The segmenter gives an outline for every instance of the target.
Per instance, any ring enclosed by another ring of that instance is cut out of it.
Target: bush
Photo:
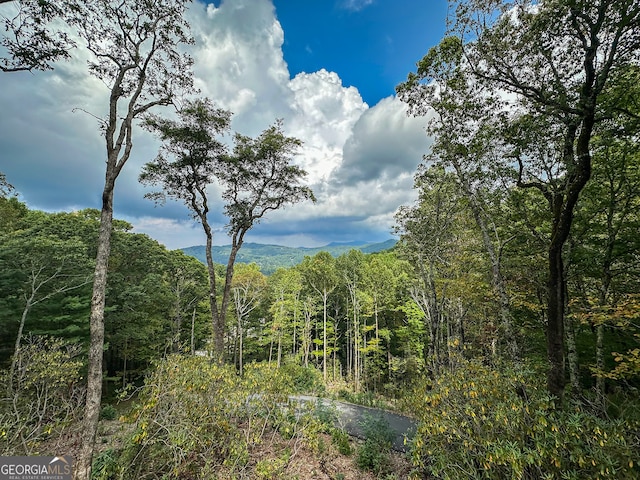
[[[92,465],[91,480],[108,480],[115,477],[118,472],[118,454],[112,449],[107,449],[96,456]]]
[[[639,478],[640,472],[635,462],[638,445],[638,425],[626,425],[623,421],[598,418],[577,406],[563,410],[556,405],[534,373],[505,368],[499,371],[473,361],[462,363],[460,368],[435,380],[418,393],[419,411],[423,412],[420,424],[412,446],[412,463],[425,473],[442,479],[475,478],[481,479],[608,478],[624,479]]]
[[[358,448],[356,459],[356,463],[358,467],[364,470],[369,470],[379,475],[389,473],[391,464],[390,455],[394,434],[390,428],[388,423],[382,416],[367,416],[362,423],[362,427],[365,440],[363,444]]]
[[[99,418],[102,420],[113,420],[115,419],[117,415],[117,411],[114,406],[108,404],[101,408]]]
[[[241,378],[232,367],[218,364],[202,357],[184,357],[175,355],[159,362],[142,389],[138,404],[128,420],[134,423],[136,428],[119,457],[123,479],[154,478],[229,478],[248,476],[252,478],[270,478],[286,466],[285,457],[263,458],[257,463],[251,458],[254,451],[282,451],[293,448],[310,435],[317,436],[319,422],[312,418],[312,414],[297,415],[293,407],[286,407],[291,388],[288,375],[274,367],[262,364],[248,364]]]
[[[287,361],[280,370],[285,377],[287,377],[289,382],[293,389],[294,393],[320,394],[325,391],[325,386],[323,380],[322,373],[317,369],[313,367],[305,367],[295,363],[295,358]]]
[[[58,430],[79,418],[83,404],[83,389],[78,386],[82,362],[77,358],[81,351],[80,346],[55,337],[29,335],[25,337],[15,359],[16,368],[11,379],[10,372],[4,372],[0,379],[0,396],[8,401],[0,402],[0,455],[30,455],[38,450],[41,441],[56,434]]]
[[[331,431],[332,442],[337,449],[339,453],[346,456],[350,456],[353,452],[349,435],[343,430],[338,428],[333,428]]]

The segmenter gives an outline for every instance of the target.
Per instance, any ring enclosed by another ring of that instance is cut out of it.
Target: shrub
[[[83,389],[76,385],[80,378],[81,361],[77,358],[81,351],[80,346],[55,337],[29,335],[25,337],[21,346],[15,357],[16,367],[11,380],[7,371],[0,378],[0,396],[8,400],[0,403],[0,455],[29,455],[37,451],[40,442],[79,417],[83,403]]]
[[[331,432],[332,441],[335,446],[340,454],[347,456],[351,455],[353,452],[349,435],[342,429],[334,428]]]
[[[117,411],[114,406],[108,404],[101,408],[99,418],[102,420],[113,420],[115,419],[117,415]]]
[[[284,376],[286,376],[295,393],[319,394],[325,392],[325,386],[323,380],[322,373],[317,369],[313,367],[305,367],[296,363],[295,364],[295,359],[289,359],[280,370]]]
[[[473,478],[484,479],[605,478],[630,479],[639,477],[639,471],[635,461],[638,445],[638,426],[626,425],[623,421],[598,418],[577,406],[565,409],[559,408],[540,382],[540,376],[528,371],[517,371],[510,368],[492,369],[476,361],[461,362],[460,368],[425,386],[420,395],[422,419],[412,445],[412,460],[415,466],[427,473],[442,479]]]
[[[364,443],[358,448],[356,459],[356,463],[358,467],[364,470],[369,470],[379,475],[388,473],[391,465],[390,455],[394,434],[390,428],[388,422],[381,416],[367,416],[362,423],[362,428],[365,439]]]
[[[262,458],[260,463],[252,461],[253,451],[282,451],[317,435],[319,422],[313,419],[311,413],[297,416],[293,407],[287,407],[286,399],[292,388],[286,373],[264,364],[248,364],[242,377],[238,376],[233,368],[199,357],[185,357],[176,355],[159,362],[142,389],[138,404],[128,420],[135,423],[135,429],[119,458],[123,479],[154,478],[229,478],[249,476],[253,478],[270,478],[277,475],[287,464],[284,456],[274,459]]]
[[[108,480],[115,477],[118,472],[118,454],[112,449],[107,449],[96,456],[93,462],[91,476],[91,480]]]

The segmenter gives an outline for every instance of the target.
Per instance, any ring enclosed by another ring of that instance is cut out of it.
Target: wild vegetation
[[[637,0],[453,1],[449,35],[426,55],[397,91],[414,115],[432,115],[428,133],[435,139],[416,175],[417,202],[398,208],[395,229],[400,241],[392,250],[371,254],[353,250],[334,256],[322,251],[267,276],[254,264],[235,264],[245,235],[267,212],[314,196],[301,182],[305,172],[291,165],[299,140],[285,136],[278,121],[255,139],[237,135],[232,154],[223,149],[215,137],[228,126],[229,112],[217,111],[207,99],[184,104],[178,123],[147,115],[145,124],[165,142],[158,158],[146,166],[140,179],[161,187],[154,199],[167,195],[186,201],[207,232],[208,201],[223,201],[234,243],[226,265],[213,264],[209,247],[206,265],[180,251],[171,251],[112,216],[113,187],[130,153],[133,119],[171,98],[163,74],[189,87],[188,60],[171,49],[189,40],[180,12],[185,2],[159,2],[161,24],[143,20],[133,50],[158,33],[172,37],[160,51],[136,52],[134,66],[102,51],[111,42],[125,50],[133,35],[120,31],[137,22],[117,22],[124,15],[139,20],[153,14],[142,1],[110,9],[101,35],[88,24],[109,1],[87,4],[67,17],[56,7],[39,13],[47,49],[69,39],[49,35],[49,19],[65,20],[78,29],[97,59],[90,70],[112,87],[110,114],[103,123],[109,157],[102,209],[50,214],[27,208],[3,174],[0,178],[0,329],[0,360],[4,366],[0,408],[0,446],[2,455],[37,454],[57,442],[80,455],[79,478],[147,478],[311,478],[315,475],[346,478],[332,462],[342,458],[380,478],[638,478],[640,441],[640,271],[639,36],[640,4]],[[380,425],[364,425],[367,437],[355,450],[324,409],[298,411],[287,405],[288,395],[305,392],[385,405],[417,418],[420,426],[409,448],[407,473],[392,467],[388,436]],[[3,70],[48,68],[62,53],[4,60]],[[98,416],[124,427],[113,444],[97,452]],[[203,192],[214,178],[223,185],[223,199],[208,199]],[[303,454],[318,461],[315,473],[292,468]],[[118,101],[128,105],[125,119],[118,112]],[[146,79],[147,66],[158,71]],[[128,397],[127,409],[116,404]]]

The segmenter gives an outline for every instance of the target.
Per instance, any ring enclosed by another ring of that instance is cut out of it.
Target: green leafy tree
[[[228,130],[231,116],[230,112],[215,107],[209,99],[198,99],[186,103],[178,112],[179,120],[169,120],[154,116],[147,117],[146,126],[158,134],[163,143],[160,153],[154,161],[146,164],[140,176],[140,181],[145,184],[162,186],[162,190],[144,195],[159,203],[164,203],[166,196],[183,202],[202,226],[206,237],[206,262],[208,270],[210,291],[209,296],[216,353],[220,357],[224,349],[224,319],[220,318],[218,306],[215,268],[211,251],[213,243],[213,231],[209,222],[209,214],[210,208],[207,187],[212,184],[219,167],[221,156],[226,153],[226,147],[217,137]]]
[[[237,254],[244,242],[246,234],[270,212],[306,200],[316,200],[311,189],[301,184],[308,173],[293,163],[301,143],[297,138],[285,136],[281,121],[277,121],[274,125],[266,129],[255,139],[239,134],[235,134],[233,154],[223,158],[218,175],[223,188],[224,211],[229,220],[228,231],[231,237],[231,249],[226,267],[222,299],[218,316],[220,322],[225,318],[229,302],[234,266]]]
[[[91,340],[89,355],[87,400],[82,439],[82,449],[79,455],[75,475],[77,479],[87,480],[90,476],[92,456],[100,410],[102,386],[102,371],[104,336],[104,307],[113,220],[113,200],[116,181],[132,152],[135,122],[154,107],[171,104],[176,94],[192,88],[191,59],[180,50],[180,46],[193,42],[188,33],[188,26],[184,18],[187,0],[136,0],[129,2],[116,2],[109,0],[97,0],[92,2],[72,1],[64,13],[67,23],[75,28],[91,58],[88,65],[89,73],[104,83],[110,92],[105,116],[94,115],[100,119],[100,127],[105,137],[106,157],[105,183],[101,198],[102,202],[90,320]]]
[[[258,307],[267,288],[267,277],[261,273],[256,263],[250,264],[236,264],[231,290],[233,297],[234,310],[237,318],[236,340],[234,343],[234,351],[238,351],[234,356],[237,360],[236,364],[241,376],[244,371],[244,333],[246,330],[246,323],[248,315]]]
[[[304,331],[302,327],[302,310],[301,293],[303,280],[300,271],[294,268],[288,269],[279,268],[275,273],[268,277],[269,296],[270,300],[269,312],[271,320],[272,339],[271,346],[274,339],[277,344],[277,366],[281,366],[283,352],[295,354],[299,342],[304,340]],[[269,356],[271,360],[271,351]]]
[[[467,207],[471,212],[480,233],[486,253],[491,265],[492,282],[499,304],[502,341],[507,345],[509,355],[516,360],[519,356],[519,350],[514,332],[510,298],[502,264],[504,248],[512,238],[500,227],[501,213],[507,194],[503,186],[505,182],[498,181],[499,176],[508,177],[511,173],[509,168],[494,150],[491,129],[495,112],[484,108],[483,93],[465,80],[466,71],[459,67],[463,56],[463,49],[458,37],[448,37],[430,51],[420,62],[419,73],[428,75],[439,87],[437,91],[431,90],[427,93],[429,105],[435,112],[428,125],[427,133],[435,138],[425,159],[429,164],[441,165],[454,171],[461,192],[467,200]],[[416,114],[423,112],[413,96],[407,96],[407,89],[415,88],[411,82],[397,87]],[[495,109],[500,108],[496,100]]]
[[[206,268],[196,259],[178,250],[166,252],[167,260],[165,277],[173,299],[173,306],[171,310],[171,316],[173,320],[171,328],[171,335],[172,351],[181,352],[186,350],[185,346],[189,345],[188,349],[193,355],[196,349],[196,345],[200,345],[205,339],[204,331],[211,330],[200,323],[199,306],[202,302],[208,302],[207,273]],[[190,317],[190,323],[185,322]]]
[[[363,340],[362,330],[363,312],[363,292],[364,288],[363,281],[364,259],[365,255],[359,250],[351,250],[337,258],[336,265],[338,273],[341,277],[341,283],[346,292],[345,301],[346,305],[344,309],[346,318],[345,328],[347,345],[346,358],[347,371],[351,373],[355,391],[359,393],[361,386],[361,380],[363,368],[362,354]]]
[[[401,236],[400,253],[414,266],[417,281],[411,290],[411,296],[424,312],[425,326],[428,333],[427,364],[432,374],[437,374],[445,358],[446,348],[442,332],[448,329],[445,312],[446,290],[442,282],[454,257],[455,243],[457,239],[455,233],[456,225],[464,211],[461,194],[452,174],[446,172],[440,167],[424,169],[416,179],[416,185],[419,189],[420,195],[415,205],[401,207],[396,216],[396,230]]]
[[[285,136],[280,122],[267,129],[256,139],[236,134],[233,155],[223,155],[223,147],[214,136],[227,128],[230,113],[215,109],[208,100],[197,100],[190,103],[182,110],[180,123],[155,119],[148,122],[151,128],[158,131],[165,142],[164,151],[175,159],[169,162],[162,154],[154,162],[147,164],[140,178],[143,182],[163,185],[165,191],[151,194],[151,198],[163,198],[164,194],[183,200],[201,222],[207,236],[206,252],[210,278],[211,294],[210,298],[215,351],[219,359],[223,360],[226,316],[230,301],[234,266],[237,254],[243,244],[246,233],[269,212],[306,199],[314,199],[311,190],[299,184],[306,175],[305,171],[292,163],[301,141]],[[207,219],[209,208],[205,188],[215,177],[223,187],[224,210],[229,220],[228,229],[232,243],[222,285],[222,298],[218,304],[213,260],[211,256],[212,232]]]
[[[568,239],[577,202],[591,175],[591,142],[597,126],[614,109],[626,109],[624,104],[613,104],[603,101],[604,91],[616,71],[626,64],[638,62],[635,53],[640,45],[636,33],[640,19],[640,3],[636,1],[601,0],[596,2],[562,0],[540,3],[521,0],[480,4],[472,0],[451,1],[456,13],[451,22],[450,35],[458,37],[462,55],[459,59],[448,57],[465,75],[454,78],[483,92],[474,97],[482,101],[481,108],[496,112],[495,149],[518,166],[516,183],[519,187],[536,189],[547,201],[552,220],[548,246],[547,319],[548,388],[551,393],[561,397],[565,387],[564,320],[566,285],[562,251]],[[414,104],[413,112],[424,113],[440,86],[430,83],[432,65],[425,61],[399,90],[405,99]]]
[[[383,372],[389,375],[391,354],[391,341],[393,322],[393,311],[396,309],[400,286],[408,281],[407,277],[395,253],[379,253],[366,256],[362,273],[364,290],[369,296],[371,301],[373,334],[366,343],[365,350],[371,357],[368,367],[376,374],[371,377],[376,389],[380,387]]]
[[[87,258],[85,245],[79,240],[63,240],[53,237],[34,236],[27,230],[12,235],[3,242],[0,248],[0,268],[3,272],[3,282],[9,274],[13,284],[15,285],[13,295],[20,297],[23,306],[18,323],[18,330],[16,335],[14,353],[9,375],[13,378],[19,351],[27,318],[34,306],[70,291],[80,288],[91,281],[90,264]],[[9,389],[13,387],[10,382]]]
[[[105,340],[108,345],[105,358],[105,369],[111,378],[121,375],[123,384],[127,384],[127,379],[134,379],[147,369],[150,363],[160,357],[164,351],[172,347],[172,311],[175,303],[168,280],[167,268],[169,264],[166,250],[157,242],[142,234],[135,234],[128,232],[117,232],[113,235],[105,317]]]
[[[336,272],[335,260],[328,252],[320,252],[313,257],[306,257],[300,266],[306,283],[315,294],[319,296],[322,306],[322,337],[321,342],[322,348],[323,370],[323,377],[326,382],[327,379],[327,371],[330,348],[328,341],[329,326],[328,305],[329,297],[337,287],[339,282],[338,276]]]

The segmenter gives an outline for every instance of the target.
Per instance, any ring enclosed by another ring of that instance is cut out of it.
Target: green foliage
[[[113,420],[115,419],[117,415],[117,411],[114,406],[110,404],[107,404],[102,407],[99,417],[102,420]]]
[[[76,385],[80,378],[79,373],[83,362],[77,358],[81,349],[76,345],[52,337],[28,335],[24,340],[16,355],[15,362],[16,367],[12,379],[7,378],[10,372],[2,372],[0,395],[6,401],[0,402],[0,455],[29,455],[37,451],[39,445],[46,438],[57,433],[57,429],[77,420],[83,403],[82,389]]]
[[[322,394],[325,390],[325,386],[323,382],[321,372],[312,367],[305,367],[291,361],[287,361],[281,368],[281,372],[285,377],[289,379],[293,392],[297,393],[316,394]]]
[[[135,429],[117,458],[123,468],[123,478],[141,478],[149,474],[167,478],[230,478],[251,468],[253,477],[274,479],[288,462],[286,454],[274,459],[264,458],[256,464],[249,461],[255,449],[267,448],[278,439],[278,451],[294,447],[300,440],[312,444],[317,441],[320,423],[312,417],[312,409],[296,414],[293,406],[286,408],[287,396],[291,393],[292,378],[276,368],[261,364],[247,364],[243,377],[238,376],[232,366],[225,366],[201,357],[171,356],[157,364],[141,393],[139,403],[127,420],[134,423]]]
[[[426,384],[416,392],[415,411],[422,412],[421,422],[412,446],[412,462],[425,473],[442,479],[468,478],[488,479],[589,478],[638,478],[638,468],[634,460],[638,445],[639,424],[628,424],[623,421],[599,418],[578,406],[563,409],[556,405],[535,373],[502,366],[499,371],[476,361],[462,362],[458,369]]]
[[[91,480],[109,480],[117,477],[115,476],[119,473],[120,469],[118,462],[118,453],[112,449],[107,449],[96,456],[93,462],[91,476]]]
[[[364,443],[357,450],[356,462],[359,468],[366,470],[370,470],[379,475],[390,473],[390,453],[394,435],[387,421],[381,416],[372,416],[366,416],[361,425],[365,439]]]
[[[353,452],[349,435],[342,429],[334,428],[331,432],[331,436],[333,444],[335,445],[339,453],[343,455],[350,456]]]

